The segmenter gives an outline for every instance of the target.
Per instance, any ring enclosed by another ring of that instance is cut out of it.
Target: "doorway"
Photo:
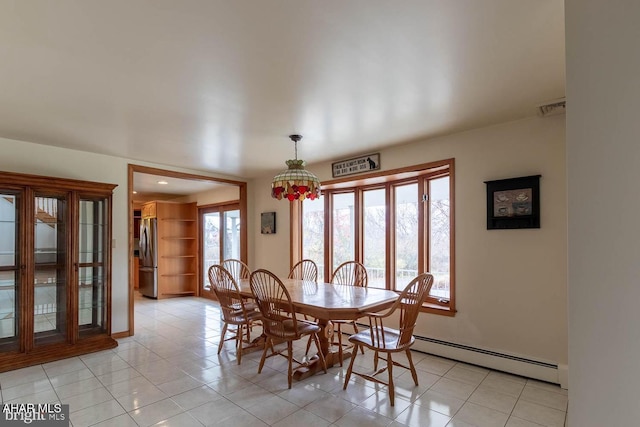
[[[134,194],[134,190],[141,176],[152,176],[158,178],[158,181],[165,181],[178,180],[183,191],[187,188],[202,188],[202,184],[208,184],[221,188],[223,192],[231,190],[234,195],[233,203],[222,203],[218,205],[234,206],[232,210],[222,211],[222,218],[226,221],[234,221],[238,224],[247,224],[247,186],[246,182],[179,172],[130,164],[128,164],[128,217],[129,239],[128,245],[129,249],[129,289],[128,332],[117,335],[124,337],[134,335],[134,302],[135,294],[134,285],[135,281],[134,256],[135,247],[134,232],[134,201],[139,201],[143,198],[138,194]],[[237,229],[235,250],[238,258],[247,261],[247,234],[246,225]],[[166,190],[162,190],[158,192],[147,191],[147,196],[158,200]],[[182,194],[185,199],[192,198],[195,202],[196,195]],[[202,267],[199,274],[198,283],[203,283]],[[205,208],[212,205],[205,200],[203,203]],[[195,194],[198,190],[193,190]]]

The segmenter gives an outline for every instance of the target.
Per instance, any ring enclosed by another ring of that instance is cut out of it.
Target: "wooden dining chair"
[[[356,261],[348,261],[339,265],[332,274],[331,283],[365,287],[367,287],[368,279],[367,271],[364,265]]]
[[[311,260],[307,259],[303,259],[295,264],[291,269],[288,278],[291,279],[296,279],[300,280],[317,282],[318,274],[318,268],[315,262]],[[305,320],[309,320],[309,318],[306,314],[302,316]],[[307,352],[309,348],[311,343],[311,339],[307,346]]]
[[[246,341],[250,343],[250,337],[251,325],[262,318],[261,314],[254,303],[249,303],[241,297],[237,283],[229,272],[220,265],[212,265],[208,271],[210,286],[209,290],[204,290],[214,293],[220,304],[221,318],[224,323],[218,348],[219,355],[225,341],[235,340],[236,344],[236,350],[237,364],[241,363],[243,347],[243,338],[246,330]],[[229,325],[235,326],[235,329],[229,331]],[[227,338],[226,335],[230,331],[233,335]]]
[[[266,337],[265,345],[257,373],[262,371],[266,358],[279,355],[288,358],[288,389],[292,387],[293,369],[293,361],[299,366],[305,364],[293,357],[293,342],[305,336],[309,336],[314,340],[316,347],[320,349],[318,333],[322,330],[319,326],[312,322],[297,319],[290,295],[286,288],[277,276],[266,270],[260,269],[253,272],[250,277],[250,287],[262,315],[263,331]],[[275,351],[274,345],[283,341],[287,341],[286,356],[282,353],[286,350]],[[317,351],[325,373],[327,372],[326,362],[322,351]],[[266,356],[270,348],[272,354]]]
[[[222,261],[220,265],[228,271],[234,279],[237,282],[243,279],[249,279],[251,272],[249,268],[245,263],[240,260],[236,259],[227,259]]]
[[[428,272],[415,277],[402,292],[392,307],[384,313],[366,313],[369,319],[370,329],[353,335],[348,340],[356,346],[366,347],[375,351],[374,358],[374,372],[370,374],[354,372],[353,368],[357,354],[355,351],[352,357],[346,375],[343,389],[346,390],[352,373],[365,379],[388,386],[391,406],[394,406],[394,399],[395,395],[393,379],[393,366],[398,366],[410,370],[416,387],[418,384],[418,378],[412,359],[410,348],[416,339],[413,334],[420,308],[428,295],[433,283],[433,276]],[[398,330],[383,325],[383,320],[396,312],[400,315],[394,315],[394,319],[398,319]],[[404,365],[392,359],[392,354],[405,351],[409,366]],[[375,377],[388,370],[388,378],[387,382]],[[387,361],[386,366],[378,369],[379,358]],[[386,356],[380,356],[382,352]]]
[[[305,280],[317,282],[318,274],[318,268],[315,262],[309,259],[303,259],[295,264],[291,269],[288,278],[293,279]]]
[[[332,274],[331,283],[335,284],[355,286],[367,287],[368,283],[368,278],[367,271],[364,265],[356,261],[347,261],[338,266]],[[334,325],[338,340],[335,343],[332,339],[332,345],[337,345],[340,366],[343,366],[343,353],[344,347],[342,339],[342,324],[348,324],[353,326],[354,333],[358,333],[358,328],[355,320],[336,320],[332,322]]]

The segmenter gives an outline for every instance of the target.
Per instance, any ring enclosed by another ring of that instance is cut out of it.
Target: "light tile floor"
[[[270,358],[261,374],[256,373],[261,352],[245,354],[241,365],[237,366],[232,341],[218,356],[217,347],[221,326],[217,304],[204,299],[189,297],[156,301],[138,297],[135,307],[135,336],[119,340],[119,346],[115,349],[21,369],[0,374],[0,391],[3,402],[47,403],[59,402],[70,405],[71,425],[75,427],[96,426],[235,426],[367,426],[446,426],[450,427],[485,426],[529,427],[565,425],[568,393],[557,386],[417,352],[412,355],[418,371],[420,385],[415,387],[408,371],[396,368],[396,404],[390,407],[386,388],[353,377],[346,391],[342,390],[346,367],[336,367],[294,384],[291,390],[287,389],[285,358]],[[361,370],[372,367],[372,355],[368,352],[355,361]],[[305,341],[298,344],[296,354],[304,354]]]

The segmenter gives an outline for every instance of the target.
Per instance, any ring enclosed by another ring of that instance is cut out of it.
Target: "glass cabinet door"
[[[19,193],[0,190],[0,236],[3,236],[0,240],[0,352],[16,350],[19,346],[19,341],[20,291],[21,270],[18,249],[20,245],[19,238],[20,198]]]
[[[107,201],[103,198],[81,198],[79,206],[79,244],[78,281],[77,285],[78,295],[78,322],[80,336],[106,332],[106,303],[107,299],[106,290],[106,259],[108,247],[106,223],[107,213]]]
[[[68,203],[67,196],[35,195],[34,230],[34,269],[33,322],[34,346],[66,341],[68,336],[67,325],[67,295],[68,289],[67,282],[68,266],[67,251],[69,234],[67,215]]]

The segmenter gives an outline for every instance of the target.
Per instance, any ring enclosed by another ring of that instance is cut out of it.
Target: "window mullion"
[[[395,289],[396,267],[395,258],[396,260],[395,250],[396,246],[395,219],[395,196],[393,190],[394,188],[392,184],[388,183],[385,186],[385,223],[386,233],[388,237],[385,244],[386,262],[386,289]]]
[[[354,260],[364,264],[363,230],[363,192],[362,188],[355,188],[354,193]]]
[[[429,230],[428,225],[428,202],[429,198],[428,191],[427,178],[419,181],[417,198],[418,196],[418,259],[422,261],[418,263],[418,274],[419,274],[429,271],[428,246],[428,234]]]
[[[332,216],[333,208],[333,195],[331,191],[323,192],[324,196],[325,209],[324,214],[325,225],[324,232],[325,236],[324,255],[325,262],[324,271],[325,282],[329,282],[331,279],[333,260],[333,214]]]

